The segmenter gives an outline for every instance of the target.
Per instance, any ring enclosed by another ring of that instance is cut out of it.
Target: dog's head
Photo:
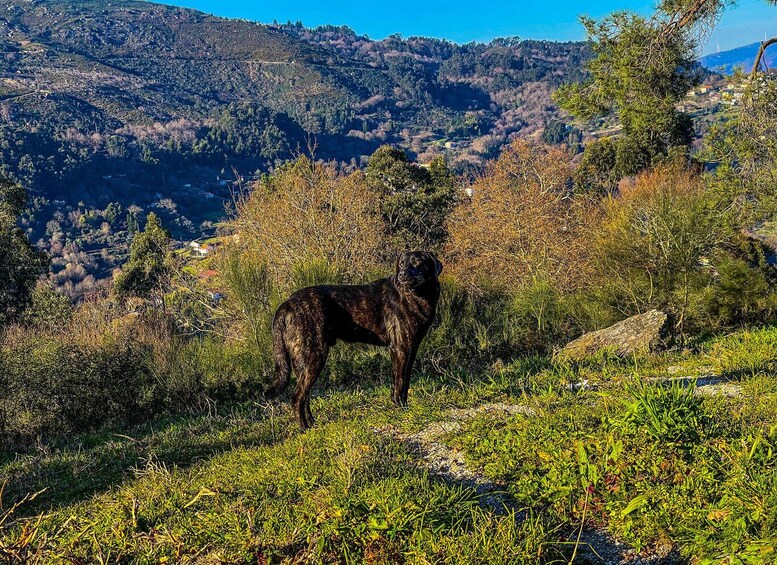
[[[402,253],[397,260],[396,273],[396,281],[400,284],[414,291],[438,284],[438,278],[443,268],[441,263],[433,253],[425,251],[414,251]]]

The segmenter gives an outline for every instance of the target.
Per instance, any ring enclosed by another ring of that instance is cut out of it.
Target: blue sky
[[[467,0],[276,0],[272,1],[238,0],[162,0],[163,3],[189,7],[225,17],[237,17],[268,23],[274,21],[300,20],[309,27],[325,24],[347,25],[359,33],[378,39],[394,33],[444,38],[461,43],[471,41],[485,41],[502,36],[518,36],[522,38],[561,40],[583,39],[582,29],[577,20],[577,14],[584,13],[596,17],[615,10],[630,9],[646,14],[652,11],[655,2],[640,0],[582,2],[571,0],[494,0],[486,2]],[[728,10],[702,50],[704,54],[728,49],[761,40],[765,34],[777,35],[777,7],[768,6],[761,0],[740,0],[736,7]]]

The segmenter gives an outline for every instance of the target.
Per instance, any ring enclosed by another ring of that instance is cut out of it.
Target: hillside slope
[[[559,563],[613,564],[728,563],[775,563],[777,460],[772,450],[777,437],[776,330],[767,327],[716,338],[701,344],[701,351],[576,366],[553,365],[545,358],[525,358],[481,377],[416,376],[410,390],[410,408],[401,411],[390,404],[388,387],[361,382],[361,388],[325,392],[314,399],[317,426],[300,434],[286,404],[225,406],[219,412],[165,419],[134,428],[67,439],[50,449],[32,445],[26,453],[0,453],[0,476],[7,480],[0,511],[0,552],[38,563],[118,561],[144,563]],[[24,495],[42,490],[32,501]],[[378,383],[380,375],[364,375]]]
[[[307,29],[299,25],[271,26],[214,17],[192,10],[132,0],[111,1],[7,0],[0,5],[0,174],[17,180],[29,188],[33,197],[24,226],[31,238],[54,257],[53,281],[75,299],[89,290],[123,261],[130,226],[141,225],[147,212],[154,210],[179,241],[210,235],[241,179],[266,171],[312,146],[318,157],[359,165],[384,143],[400,144],[425,161],[442,152],[459,171],[478,167],[512,137],[534,134],[558,113],[549,96],[562,81],[579,79],[588,48],[583,44],[500,40],[487,44],[458,45],[434,39],[392,37],[374,42],[345,28]]]

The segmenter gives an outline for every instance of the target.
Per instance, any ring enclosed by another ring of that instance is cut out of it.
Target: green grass
[[[644,377],[666,376],[668,366],[705,367],[719,351],[746,358],[754,343],[768,342],[774,330],[766,329],[708,342],[697,355],[679,354],[627,362],[605,359],[583,366],[554,366],[539,357],[497,367],[484,376],[419,377],[413,384],[409,410],[393,409],[385,386],[322,392],[312,403],[318,424],[309,433],[299,433],[285,405],[242,404],[208,415],[171,418],[127,430],[110,430],[0,458],[0,476],[6,484],[0,516],[0,559],[11,554],[44,562],[195,563],[568,563],[580,527],[603,529],[644,554],[669,545],[682,557],[701,563],[773,563],[777,558],[777,384],[769,364],[757,361],[758,371],[737,373],[743,395],[729,398],[693,395],[692,389],[647,382]],[[500,485],[510,506],[500,510],[484,504],[473,488],[433,476],[396,433],[413,433],[448,417],[449,411],[494,402],[518,403],[532,411],[511,416],[478,415],[443,440],[463,453],[469,465]],[[44,492],[9,512],[14,503],[45,488]],[[578,552],[575,563],[589,562],[590,552]],[[568,386],[588,380],[586,388]]]
[[[714,340],[708,347],[708,352],[707,356],[711,365],[717,373],[732,378],[755,376],[761,374],[773,374],[777,367],[777,328],[772,327],[753,330],[746,330]]]

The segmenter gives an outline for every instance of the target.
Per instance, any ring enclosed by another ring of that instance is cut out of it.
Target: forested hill
[[[513,136],[534,134],[557,113],[549,95],[561,82],[579,79],[587,52],[585,44],[506,40],[483,44],[458,45],[434,39],[392,37],[374,42],[345,28],[306,29],[300,25],[266,25],[214,17],[192,10],[129,0],[4,0],[0,6],[0,174],[22,182],[34,196],[26,227],[33,240],[51,252],[60,271],[57,284],[81,284],[90,274],[107,275],[120,259],[128,234],[152,207],[179,240],[192,239],[210,231],[228,199],[235,170],[245,177],[266,170],[313,143],[319,156],[360,164],[380,145],[393,142],[410,150],[423,162],[443,152],[455,168],[475,167]]]

